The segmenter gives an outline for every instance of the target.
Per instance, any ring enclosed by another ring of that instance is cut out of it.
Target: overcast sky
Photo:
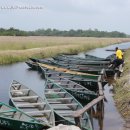
[[[124,32],[128,34],[130,34],[130,30],[129,26],[130,22],[130,0],[0,0],[0,27],[7,28],[13,27],[24,30],[35,30],[39,28],[54,28],[62,30],[77,29],[81,29],[85,30],[91,28],[91,29],[95,29],[107,31],[117,31]]]

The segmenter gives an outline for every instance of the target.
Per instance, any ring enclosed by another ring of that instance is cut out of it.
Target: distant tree
[[[90,27],[88,30],[77,29],[79,30],[74,30],[72,29],[68,31],[64,30],[62,31],[55,29],[47,28],[49,29],[40,29],[33,31],[24,31],[11,27],[8,29],[0,28],[0,36],[64,36],[79,37],[121,37],[125,38],[126,37],[130,37],[130,35],[128,35],[124,33],[116,31],[109,32],[105,31],[100,31],[97,29],[92,30]]]

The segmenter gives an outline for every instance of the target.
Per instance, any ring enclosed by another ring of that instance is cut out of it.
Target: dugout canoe
[[[65,66],[72,66],[78,68],[85,68],[83,69],[87,68],[86,69],[90,68],[97,69],[104,69],[102,68],[106,69],[109,67],[107,66],[100,66],[96,65],[86,64],[85,65],[74,63],[76,64],[73,63],[60,60],[55,60],[51,58],[42,59],[30,58],[29,59],[34,62],[44,63],[48,63],[53,65],[58,64],[56,63],[63,64]]]
[[[104,78],[103,75],[101,75],[97,78],[99,79],[95,79],[85,78],[78,75],[63,73],[65,72],[60,72],[53,70],[47,68],[42,66],[46,72],[46,74],[49,78],[51,75],[55,76],[59,76],[65,78],[66,78],[79,84],[83,86],[88,89],[93,91],[96,92],[98,91],[98,82],[102,82],[101,83],[103,87],[107,84],[107,82]],[[29,68],[31,65],[30,65],[28,64],[34,64],[33,65],[33,66],[36,65],[36,68],[39,67],[38,71],[41,72],[42,72],[40,68],[42,68],[38,65],[40,64],[35,63],[35,64],[31,61],[27,61],[28,63],[27,65],[29,65]],[[45,78],[45,75],[43,75],[43,78]]]
[[[85,78],[94,79],[98,79],[99,75],[97,75],[85,73],[74,71],[60,67],[52,66],[54,65],[49,65],[41,63],[38,63],[40,67],[41,66],[46,67],[46,68],[60,72],[63,72],[69,74],[77,75]]]
[[[66,69],[74,71],[81,72],[85,73],[98,75],[106,73],[107,78],[108,77],[110,77],[114,76],[115,72],[115,70],[108,68],[110,69],[107,68],[103,70],[103,68],[102,67],[98,68],[98,67],[89,66],[89,67],[84,65],[84,66],[77,65],[73,64],[72,66],[72,64],[62,63],[62,62],[49,59],[45,59],[41,60],[33,58],[31,60],[35,62],[43,63],[44,65],[44,63],[50,65],[54,65],[58,67],[66,68]],[[103,72],[105,73],[102,73]]]
[[[55,119],[54,114],[48,103],[46,102],[32,90],[24,85],[17,81],[13,80],[10,87],[9,95],[12,102],[15,107],[21,110],[27,114],[31,116],[37,120],[41,121],[41,123],[43,123],[51,127],[55,126]]]
[[[68,62],[66,63],[76,64],[85,65],[89,65],[102,66],[108,66],[110,63],[110,61],[103,61],[89,60],[83,59],[73,58],[61,56],[56,56],[58,57],[53,57],[54,60]]]
[[[44,91],[45,97],[48,102],[54,111],[56,119],[56,124],[74,125],[76,125],[75,122],[74,115],[73,115],[75,111],[79,110],[83,108],[81,104],[70,94],[65,90],[57,84],[52,81],[48,79],[46,82],[45,89]],[[88,114],[87,113],[86,111],[81,117],[80,119],[81,123],[81,129],[84,130],[93,130],[91,122]]]
[[[85,55],[85,57],[81,57],[77,55],[68,55],[64,54],[60,54],[57,56],[62,56],[70,58],[83,60],[96,61],[111,61],[111,59],[109,58],[102,58],[91,55],[87,54],[83,54]]]
[[[102,58],[95,56],[87,54],[85,54],[85,59],[91,60],[104,61],[110,61],[112,60],[108,57],[109,58]]]
[[[42,130],[43,128],[46,129],[50,127],[45,124],[43,124],[39,121],[35,119],[16,108],[10,106],[2,102],[0,102],[0,128],[8,129],[13,130],[27,130],[25,129],[30,130]]]
[[[81,102],[86,105],[88,103],[94,99],[98,97],[98,93],[96,93],[92,91],[91,91],[79,84],[77,84],[77,83],[70,80],[66,78],[61,77],[58,75],[52,73],[51,75],[46,75],[46,71],[42,66],[41,68],[42,73],[47,81],[47,79],[50,79],[54,82],[62,87],[68,92],[74,96],[79,102]]]
[[[84,78],[83,78],[79,76],[72,75],[63,73],[55,72],[51,70],[46,69],[44,68],[46,71],[44,77],[43,75],[44,79],[46,74],[48,77],[48,78],[53,77],[61,76],[59,77],[64,78],[65,78],[75,82],[83,86],[88,89],[97,93],[99,91],[98,88],[98,82],[102,82],[101,83],[103,87],[107,84],[107,81],[100,81],[102,80],[100,75],[98,79],[99,80],[95,80]]]

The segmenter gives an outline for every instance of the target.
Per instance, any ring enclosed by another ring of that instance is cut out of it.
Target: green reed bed
[[[77,53],[93,49],[99,47],[101,47],[117,43],[126,42],[130,41],[130,39],[124,38],[96,38],[78,37],[42,37],[38,36],[24,37],[14,37],[4,36],[0,37],[0,64],[7,64],[26,60],[30,57],[43,58],[51,57],[56,55],[59,53]]]

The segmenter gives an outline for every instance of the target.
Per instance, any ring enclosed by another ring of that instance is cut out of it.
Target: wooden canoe
[[[0,128],[5,128],[15,130],[42,130],[43,128],[46,129],[50,127],[46,125],[47,124],[42,123],[34,118],[32,118],[32,117],[28,115],[16,108],[14,108],[4,103],[0,102]]]
[[[49,60],[45,59],[41,60],[37,59],[32,59],[32,61],[41,63],[51,65],[53,65],[57,67],[61,67],[69,70],[80,72],[85,73],[98,75],[106,73],[107,78],[108,77],[112,77],[113,75],[114,77],[115,71],[114,69],[107,69],[109,68],[104,69],[103,67],[98,68],[100,67],[90,66],[85,65],[87,66],[83,65],[85,66],[76,65],[68,64],[63,62],[63,64],[61,61]]]
[[[58,61],[50,59],[39,59],[31,58],[32,61],[35,62],[43,63],[58,66],[56,67],[60,67],[68,69],[74,71],[76,71],[84,73],[93,74],[98,75],[103,74],[105,73],[108,78],[109,77],[114,77],[115,73],[116,73],[115,69],[109,68],[108,67],[108,66],[103,67],[101,66],[83,65],[71,64],[70,64],[63,61]],[[104,71],[102,71],[103,69]],[[101,72],[105,72],[103,73]]]
[[[110,57],[106,58],[102,58],[95,56],[87,54],[85,54],[85,59],[86,59],[90,60],[89,59],[94,60],[101,61],[99,60],[104,61],[111,61]]]
[[[39,65],[47,68],[53,70],[60,72],[65,72],[63,73],[71,74],[78,75],[85,78],[94,79],[98,79],[99,75],[90,74],[86,73],[79,72],[66,69],[61,67],[57,67],[52,65],[42,64],[43,63],[38,63]]]
[[[46,81],[45,92],[44,90],[45,97],[46,99],[53,109],[55,113],[56,120],[56,124],[60,124],[75,125],[75,120],[73,116],[73,113],[78,110],[82,108],[83,108],[81,104],[70,94],[65,90],[57,84],[50,80],[48,80]],[[81,119],[81,126],[82,130],[93,130],[89,116],[86,111],[82,116]]]
[[[13,105],[17,108],[18,108],[27,114],[44,123],[48,125],[49,126],[55,126],[55,121],[54,114],[52,110],[48,104],[39,96],[32,90],[24,85],[17,81],[13,80],[13,82],[11,84],[10,89],[10,93],[9,93],[11,101],[12,101]]]
[[[98,97],[98,93],[96,93],[92,91],[91,91],[79,84],[77,84],[77,83],[67,79],[68,78],[64,78],[58,75],[52,73],[48,78],[48,75],[46,75],[46,70],[42,67],[41,66],[42,73],[47,76],[45,76],[46,79],[50,79],[54,82],[61,86],[62,87],[71,94],[80,102],[82,102],[82,104],[86,104],[85,105],[94,99]]]
[[[90,67],[92,68],[86,66],[85,68],[85,66],[83,67],[76,65],[72,65],[68,64],[60,63],[60,60],[59,62],[54,60],[48,60],[46,59],[42,60],[36,59],[32,58],[34,59],[31,58],[32,61],[41,63],[51,65],[55,65],[55,66],[64,68],[70,70],[80,72],[92,74],[100,75],[102,71],[103,68],[99,68],[93,67],[94,68]]]
[[[61,67],[75,71],[86,73],[99,75],[102,74],[103,74],[102,71],[103,68],[104,70],[104,74],[105,72],[106,74],[106,76],[109,77],[114,77],[115,73],[116,73],[115,69],[109,68],[107,67],[109,66],[104,67],[100,66],[84,65],[70,64],[63,61],[58,61],[50,59],[42,59],[30,58],[31,61],[36,62],[48,64],[53,65],[57,65],[55,66]],[[33,64],[32,67],[34,66]]]
[[[109,67],[107,66],[99,66],[95,65],[97,66],[93,65],[88,65],[90,64],[86,65],[81,65],[83,64],[79,65],[81,64],[75,64],[77,63],[74,64],[70,62],[63,61],[59,61],[49,58],[43,59],[29,58],[30,60],[34,62],[45,63],[53,65],[58,64],[58,63],[63,65],[66,66],[70,67],[69,66],[71,67],[72,66],[76,68],[80,68],[83,69],[81,68],[86,69],[92,68],[95,69],[104,69],[102,68],[106,69]]]
[[[60,56],[68,57],[69,58],[70,57],[71,58],[83,60],[96,61],[100,61],[98,62],[103,61],[111,61],[111,57],[109,57],[103,58],[91,55],[87,54],[83,54],[85,55],[85,57],[81,57],[77,55],[67,55],[63,54]]]
[[[69,79],[70,80],[82,85],[83,86],[88,89],[96,92],[98,91],[98,81],[99,81],[101,82],[103,87],[107,84],[107,81],[102,78],[102,75],[97,78],[99,79],[94,79],[86,78],[85,76],[85,78],[78,75],[70,74],[62,72],[57,72],[59,71],[52,70],[42,66],[42,69],[43,67],[45,71],[46,69],[46,73],[45,74],[43,73],[42,75],[44,79],[46,74],[49,78],[52,74],[53,76],[58,76]],[[31,61],[28,61],[28,64],[32,64],[34,65],[32,66],[36,65],[36,69],[38,65],[39,68],[38,71],[41,72],[42,72],[42,71],[38,64],[36,62],[35,64]],[[30,66],[32,65],[28,65]]]
[[[62,56],[56,56],[58,57],[53,57],[54,60],[67,62],[73,64],[87,65],[91,65],[100,66],[108,66],[110,63],[110,61],[93,61],[95,60],[92,61],[83,59],[79,59],[75,58],[77,59],[73,58],[70,58]]]

